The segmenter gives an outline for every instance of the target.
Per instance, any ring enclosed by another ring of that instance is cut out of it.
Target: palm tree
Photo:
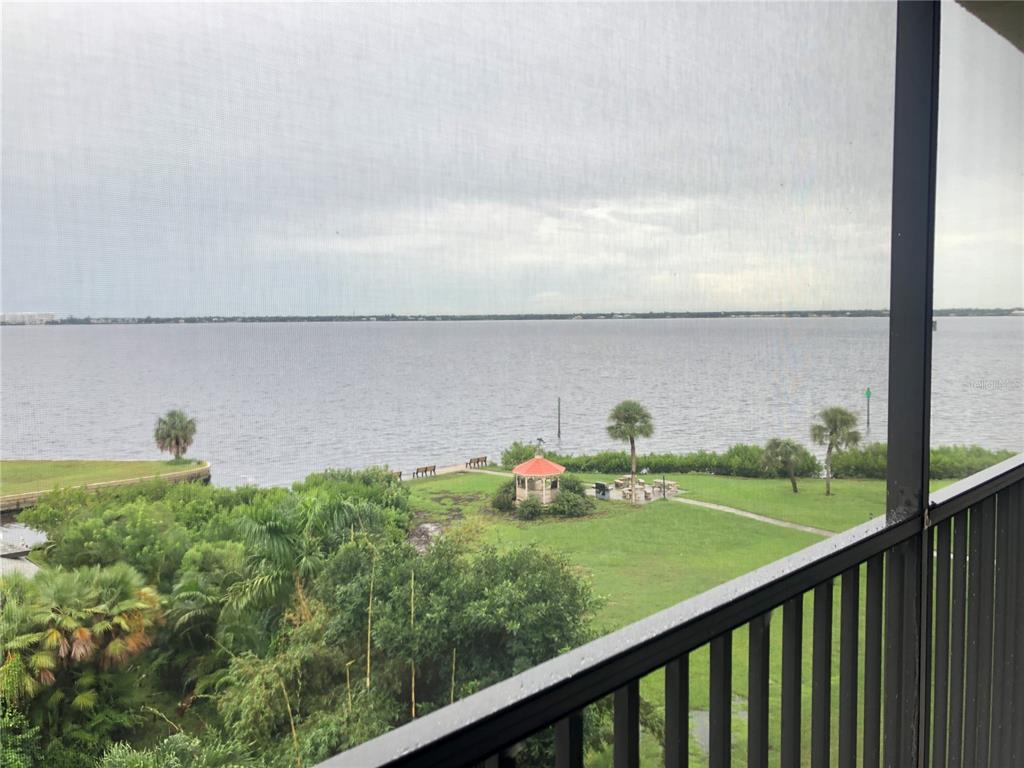
[[[831,495],[832,461],[833,453],[855,446],[859,443],[861,435],[855,428],[857,424],[857,415],[837,405],[822,410],[818,415],[819,422],[813,423],[810,430],[810,436],[817,444],[826,446],[825,470],[826,488],[826,496]]]
[[[274,507],[253,509],[239,520],[239,526],[248,555],[247,575],[227,588],[227,606],[236,610],[260,609],[295,601],[299,618],[304,621],[312,617],[306,594],[307,587],[318,572],[327,556],[354,534],[358,522],[370,518],[375,510],[372,503],[328,498],[326,494],[312,493],[297,503],[290,499]]]
[[[175,409],[169,411],[157,420],[154,433],[154,437],[158,448],[162,451],[171,452],[174,456],[175,460],[179,460],[186,452],[192,443],[196,432],[196,421],[180,410]]]
[[[143,578],[127,564],[118,563],[105,568],[97,566],[68,571],[57,568],[42,569],[29,584],[4,579],[2,583],[7,599],[3,606],[3,618],[13,630],[2,645],[3,661],[0,667],[0,701],[18,704],[32,700],[46,688],[55,687],[45,706],[55,706],[64,701],[67,693],[74,693],[69,706],[76,711],[89,711],[99,699],[100,676],[107,671],[121,669],[151,644],[153,625],[159,620],[159,597],[153,589],[143,585]]]
[[[607,432],[613,439],[629,443],[631,456],[631,494],[634,504],[637,503],[636,492],[636,437],[650,437],[653,433],[653,423],[651,415],[643,405],[633,400],[624,400],[615,406],[609,415],[608,419]]]
[[[770,472],[783,474],[790,479],[793,493],[798,493],[796,475],[800,454],[800,446],[792,440],[787,439],[771,438],[765,446],[764,459],[766,469]]]

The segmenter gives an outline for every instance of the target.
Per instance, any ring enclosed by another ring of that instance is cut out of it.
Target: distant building
[[[56,320],[56,316],[52,313],[42,313],[34,312],[32,313],[6,313],[0,314],[0,324],[9,325],[37,325],[52,322]]]

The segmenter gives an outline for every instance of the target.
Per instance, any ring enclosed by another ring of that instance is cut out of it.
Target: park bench
[[[401,480],[402,478],[403,472],[401,471],[392,471],[391,474],[395,479]]]
[[[429,466],[418,467],[414,472],[413,477],[423,477],[436,475],[436,465],[427,465]]]
[[[465,462],[465,468],[476,468],[485,467],[487,464],[487,456],[481,456],[479,457],[472,458]]]

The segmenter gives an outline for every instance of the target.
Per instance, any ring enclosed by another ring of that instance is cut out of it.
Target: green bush
[[[518,503],[516,507],[516,516],[521,519],[526,520],[531,520],[536,519],[545,514],[545,506],[535,497],[530,497]]]
[[[1013,451],[1005,450],[989,450],[976,445],[952,445],[932,448],[930,454],[930,478],[935,479],[959,479],[978,472],[1015,455]]]
[[[501,485],[493,497],[491,502],[492,508],[499,512],[506,514],[512,514],[515,510],[516,489],[514,480],[509,480]]]
[[[585,496],[585,485],[577,476],[566,473],[559,477],[559,495],[571,494],[579,496]]]
[[[36,768],[39,744],[39,728],[31,725],[22,713],[3,704],[0,708],[0,766],[7,768]]]
[[[534,457],[537,453],[537,449],[535,446],[518,441],[516,441],[503,451],[501,457],[501,464],[503,468],[510,469]]]
[[[670,473],[700,473],[752,477],[773,477],[778,476],[764,467],[763,450],[761,446],[746,444],[736,444],[723,453],[701,450],[685,454],[654,453],[637,456],[637,471],[656,475]],[[564,466],[571,472],[579,472],[616,475],[629,473],[632,469],[629,453],[622,451],[605,451],[595,454],[572,455],[546,454],[549,459]],[[821,465],[809,450],[802,448],[796,475],[800,477],[818,477],[821,472]]]
[[[953,445],[932,448],[930,452],[930,479],[961,479],[1015,455],[1011,450],[991,450],[975,445]],[[833,473],[836,478],[853,478],[884,479],[886,475],[887,443],[874,443],[845,451],[833,456]]]
[[[854,478],[885,479],[886,475],[887,449],[886,443],[873,443],[846,450],[832,456],[832,466],[833,476],[837,478]]]
[[[547,507],[547,513],[553,516],[568,517],[582,517],[588,514],[594,507],[595,501],[587,496],[565,491],[563,488],[556,497]]]
[[[754,445],[736,444],[728,449],[720,458],[719,470],[715,474],[729,475],[745,477],[763,477],[765,473],[764,466],[764,448]]]

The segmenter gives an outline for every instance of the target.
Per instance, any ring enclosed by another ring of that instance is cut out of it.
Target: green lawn
[[[47,491],[59,487],[67,487],[100,482],[129,479],[146,476],[166,474],[185,470],[199,463],[195,461],[103,461],[81,460],[53,461],[37,460],[2,460],[0,464],[0,495],[16,494],[37,491]]]
[[[821,540],[819,536],[774,526],[717,511],[686,506],[673,501],[657,501],[638,508],[622,502],[600,502],[594,515],[580,519],[521,522],[490,512],[489,498],[504,478],[475,474],[457,474],[410,482],[412,507],[421,520],[446,521],[455,529],[470,528],[485,541],[499,546],[534,545],[562,553],[583,571],[604,601],[594,625],[600,633],[612,631]],[[698,720],[708,705],[708,656],[706,647],[691,656],[691,709]],[[734,696],[746,695],[747,633],[742,629],[734,634]],[[659,672],[642,681],[642,696],[660,709],[663,701],[663,679]],[[655,765],[660,758],[660,744],[645,731],[642,738],[642,765]],[[780,619],[773,629],[772,681],[779,681]],[[737,756],[745,743],[745,720],[734,718]],[[706,757],[696,741],[691,738],[691,765],[703,765]],[[594,766],[610,765],[610,754],[600,753],[588,758]],[[811,628],[808,604],[805,647],[810,648]],[[805,681],[810,679],[810,653],[805,654]],[[810,712],[809,685],[804,711]],[[778,708],[778,691],[773,696],[773,708]],[[804,730],[809,741],[809,715]],[[777,735],[777,710],[772,713]]]
[[[884,513],[885,509],[886,483],[882,480],[832,480],[832,496],[824,496],[824,479],[803,479],[798,481],[799,493],[793,494],[788,480],[746,478],[701,474],[667,474],[667,478],[678,482],[681,497],[725,505],[778,519],[835,532],[846,530]],[[579,476],[587,482],[613,480],[612,476],[587,474]],[[952,482],[948,480],[933,480],[930,489],[935,490]]]

